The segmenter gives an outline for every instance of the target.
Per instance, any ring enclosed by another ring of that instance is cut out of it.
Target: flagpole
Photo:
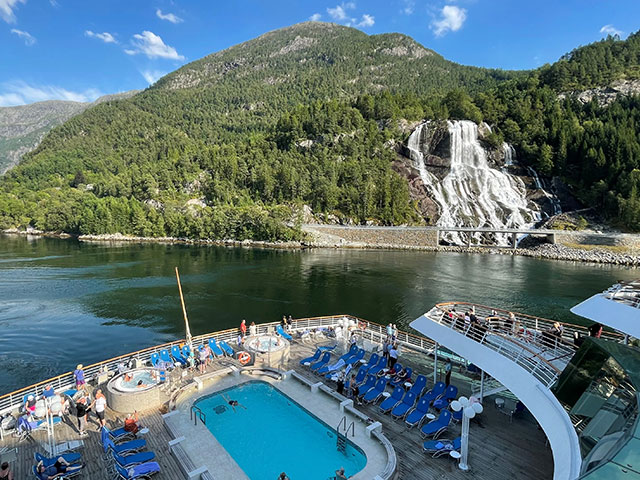
[[[180,279],[178,269],[178,267],[175,267],[175,271],[178,285],[181,303],[185,323],[186,337],[186,342],[192,354],[193,354],[192,339],[186,309],[182,291]]]

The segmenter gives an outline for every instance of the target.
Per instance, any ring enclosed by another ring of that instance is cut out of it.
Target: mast
[[[186,342],[191,352],[193,353],[192,344],[192,339],[186,309],[182,291],[180,279],[178,269],[178,267],[175,267],[175,271],[178,285],[181,303],[185,324],[186,338]]]

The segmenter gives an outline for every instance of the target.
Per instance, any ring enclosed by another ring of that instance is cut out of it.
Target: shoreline
[[[249,240],[199,240],[170,237],[137,237],[118,234],[92,235],[74,235],[65,233],[47,232],[34,230],[24,231],[13,229],[2,230],[4,235],[33,236],[48,238],[73,239],[82,242],[116,244],[144,243],[207,246],[301,250],[308,249],[335,249],[382,250],[440,252],[494,255],[522,256],[541,259],[567,261],[605,265],[616,265],[634,267],[640,267],[640,255],[612,252],[597,245],[586,246],[590,248],[575,248],[557,244],[541,244],[530,247],[506,248],[502,247],[428,246],[405,245],[393,243],[377,243],[338,241],[300,241],[276,242]]]

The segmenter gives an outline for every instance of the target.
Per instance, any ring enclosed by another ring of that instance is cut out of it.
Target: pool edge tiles
[[[250,378],[225,376],[219,378],[211,385],[199,392],[186,394],[179,398],[176,413],[166,420],[171,425],[170,429],[175,436],[185,436],[183,447],[188,453],[196,467],[205,466],[215,475],[222,467],[226,471],[242,472],[242,476],[238,477],[231,473],[223,478],[249,478],[223,446],[200,421],[196,427],[189,419],[189,412],[192,405],[200,399],[255,380]],[[340,412],[339,405],[334,399],[322,393],[312,394],[308,387],[293,379],[277,380],[265,377],[260,382],[269,384],[304,410],[317,421],[323,423],[330,429],[335,428],[345,414]],[[355,420],[355,436],[349,438],[350,442],[366,456],[365,467],[353,476],[354,480],[369,480],[384,471],[387,463],[387,451],[377,439],[369,437],[366,433],[366,424],[350,414],[346,414],[348,423]],[[224,452],[219,461],[215,460],[220,449]],[[202,454],[203,450],[211,453]]]

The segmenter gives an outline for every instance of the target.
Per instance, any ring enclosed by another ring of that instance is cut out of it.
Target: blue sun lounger
[[[112,451],[112,456],[114,460],[120,467],[127,468],[144,463],[149,462],[155,458],[155,453],[151,451],[146,451],[125,456],[119,455]]]
[[[103,443],[103,448],[106,454],[110,450],[115,453],[119,455],[128,455],[136,453],[146,447],[146,439],[137,439],[129,441],[128,442],[116,445],[109,437],[103,435],[102,439]]]
[[[340,357],[338,358],[343,360],[346,362],[347,359],[354,355],[358,352],[358,348],[355,344],[350,347],[349,351]]]
[[[101,428],[101,436],[107,435],[114,443],[121,443],[121,442],[133,439],[136,437],[135,433],[126,430],[122,427],[114,430],[110,430],[105,426]]]
[[[387,366],[387,359],[384,357],[382,357],[375,366],[371,367],[368,372],[370,374],[375,375]]]
[[[416,398],[415,394],[411,392],[407,392],[402,401],[402,402],[395,406],[391,413],[392,417],[396,419],[400,419],[405,417],[410,410],[415,406],[416,402]]]
[[[47,467],[55,464],[57,460],[61,457],[70,464],[75,464],[81,462],[82,455],[79,453],[68,453],[57,455],[53,457],[46,457],[38,452],[34,452],[34,459],[37,463],[41,462]]]
[[[372,367],[378,363],[380,356],[376,353],[372,353],[368,361],[364,364],[363,364],[361,368],[364,368],[366,372],[367,371]]]
[[[380,405],[380,411],[385,414],[390,412],[393,408],[401,402],[405,392],[402,387],[396,387],[393,391],[390,397],[384,399]]]
[[[300,361],[300,365],[304,365],[306,363],[312,363],[318,360],[322,354],[322,349],[318,348],[312,357],[308,357]]]
[[[325,352],[319,361],[311,364],[310,369],[313,371],[317,371],[323,367],[329,362],[331,355],[329,352]]]
[[[402,385],[406,382],[410,381],[411,377],[411,376],[413,372],[411,367],[406,367],[406,376],[402,379],[395,381],[390,381],[390,385],[394,387],[397,386]]]
[[[287,340],[292,340],[293,337],[284,331],[281,325],[278,325],[276,328],[276,333],[278,334]]]
[[[215,357],[223,357],[224,353],[217,344],[217,343],[215,338],[210,338],[208,342],[210,348],[212,352]]]
[[[365,353],[364,349],[361,348],[357,350],[355,354],[350,356],[345,360],[345,364],[348,365],[356,363],[364,357]]]
[[[457,386],[449,385],[444,392],[444,393],[439,396],[433,403],[434,409],[440,410],[447,407],[452,400],[456,399],[458,391]]]
[[[375,386],[366,393],[361,399],[366,403],[373,403],[375,404],[385,390],[387,383],[387,378],[382,378],[377,380]]]
[[[417,406],[406,415],[405,422],[409,428],[411,428],[417,425],[419,426],[425,419],[430,407],[430,400],[422,398],[418,402]]]
[[[353,382],[352,386],[361,384],[365,379],[367,374],[366,370],[361,367],[360,367]]]
[[[424,399],[428,399],[431,405],[444,391],[446,387],[444,383],[445,382],[439,382],[435,384],[433,388],[426,393],[422,398]]]
[[[81,468],[80,468],[70,472],[61,473],[55,476],[54,478],[64,480],[74,477],[81,474],[83,469]],[[41,478],[38,473],[37,470],[37,465],[32,466],[32,473],[36,479],[40,480]]]
[[[143,478],[148,478],[156,473],[160,472],[160,465],[155,462],[148,462],[128,468],[123,468],[116,464],[116,472],[119,480],[131,480]]]
[[[367,374],[367,375],[366,379],[364,383],[359,389],[359,397],[361,398],[371,389],[375,386],[376,380],[377,379],[375,375],[373,375]]]
[[[431,436],[435,439],[443,432],[447,429],[450,423],[451,419],[451,413],[447,410],[443,410],[440,414],[438,418],[424,425],[421,429],[421,433],[423,437],[427,437]]]
[[[169,351],[166,349],[161,349],[160,352],[159,357],[160,355],[160,360],[166,364],[168,368],[170,368],[174,366],[174,362],[170,356]]]
[[[459,451],[461,447],[461,437],[456,437],[453,441],[449,440],[428,440],[423,443],[423,451],[430,454],[436,458],[443,455],[449,455],[449,452],[454,451]]]
[[[413,393],[415,393],[417,397],[420,397],[425,389],[427,384],[427,380],[425,376],[423,375],[418,375],[414,383],[410,389]]]
[[[337,344],[332,345],[334,346],[319,346],[318,349],[322,351],[330,351],[334,350],[337,346]]]
[[[155,368],[159,362],[160,361],[160,357],[158,353],[157,352],[153,352],[152,354],[151,352],[150,360],[151,366]]]
[[[229,344],[225,341],[223,340],[219,342],[220,348],[224,351],[227,356],[232,357],[233,357],[234,353],[234,351],[232,347],[228,345]]]
[[[182,348],[181,352],[184,359],[188,362],[190,357],[191,357],[191,351],[188,345],[184,345]]]
[[[184,366],[188,365],[187,364],[187,361],[183,356],[179,346],[174,344],[171,348],[171,356],[173,357],[174,361],[179,363]]]

